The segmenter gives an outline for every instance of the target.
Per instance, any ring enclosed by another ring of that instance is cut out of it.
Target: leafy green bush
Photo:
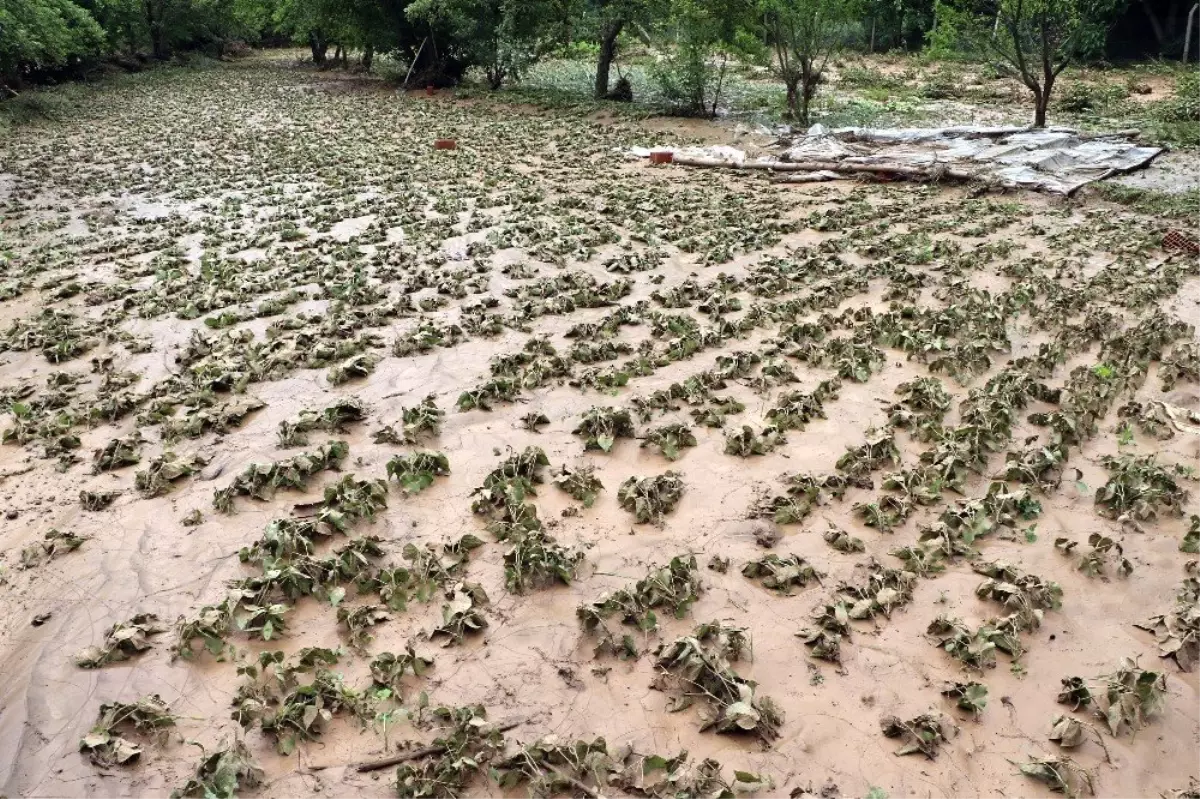
[[[1175,96],[1156,105],[1157,116],[1160,121],[1169,123],[1176,122],[1200,122],[1200,72],[1189,70],[1182,73],[1175,79]]]

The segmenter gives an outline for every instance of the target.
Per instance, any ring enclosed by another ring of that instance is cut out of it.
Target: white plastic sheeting
[[[931,129],[873,129],[847,128],[830,131],[818,130],[792,140],[779,159],[792,162],[829,160],[861,164],[895,164],[918,167],[930,167],[941,164],[991,179],[1003,185],[1070,194],[1085,184],[1146,166],[1164,150],[1157,147],[1140,146],[1119,135],[1101,138],[1081,136],[1076,130],[1063,128],[1041,129],[963,126]]]
[[[783,149],[779,156],[759,158],[748,163],[745,151],[729,146],[658,148],[673,151],[676,157],[714,160],[729,168],[768,168],[778,162],[805,162],[820,165],[844,164],[894,166],[928,169],[941,165],[1002,185],[1069,195],[1088,183],[1148,166],[1163,148],[1137,145],[1121,134],[1102,137],[1084,135],[1070,128],[1048,128],[961,126],[938,128],[907,128],[885,129],[846,128],[831,130],[815,124],[807,133],[776,144]],[[812,181],[848,177],[833,171],[814,171]],[[649,157],[650,148],[632,147],[629,155],[641,158]],[[792,181],[800,177],[794,171]]]

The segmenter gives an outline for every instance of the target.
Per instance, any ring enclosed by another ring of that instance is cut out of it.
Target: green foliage
[[[395,478],[400,484],[403,491],[407,494],[416,494],[433,484],[435,477],[448,475],[450,470],[448,457],[439,452],[419,452],[404,456],[396,456],[389,460],[386,467],[388,478]]]
[[[1057,78],[1075,59],[1102,49],[1109,21],[1119,6],[1118,0],[1001,0],[995,8],[985,8],[968,0],[962,0],[951,5],[941,5],[941,23],[950,26],[966,46],[988,54],[997,70],[1020,81],[1033,93],[1035,108],[1034,125],[1040,127],[1046,125],[1046,111]]]
[[[0,88],[23,73],[59,69],[100,54],[106,43],[105,32],[84,6],[68,0],[7,0],[0,9]]]
[[[646,577],[630,587],[602,597],[595,602],[577,607],[577,614],[585,631],[600,638],[594,654],[617,654],[623,657],[637,657],[638,650],[632,636],[624,635],[619,642],[604,621],[614,615],[620,614],[622,624],[632,626],[645,633],[658,629],[658,617],[654,610],[665,610],[676,618],[683,618],[703,590],[699,579],[697,562],[694,556],[675,556],[666,567],[650,567]]]
[[[256,763],[246,745],[240,740],[235,739],[232,743],[210,753],[204,752],[194,777],[171,794],[172,799],[191,797],[198,799],[236,799],[240,790],[253,790],[263,782],[264,772]]]
[[[759,0],[773,56],[772,66],[777,77],[786,86],[788,115],[802,125],[808,126],[810,106],[818,87],[824,80],[824,73],[829,60],[839,45],[844,24],[853,18],[854,5],[838,0]]]
[[[784,717],[771,699],[761,695],[755,682],[742,677],[733,669],[730,662],[739,660],[747,645],[744,628],[722,626],[718,621],[698,626],[689,636],[681,637],[659,649],[656,665],[661,672],[654,686],[671,694],[668,711],[676,712],[691,706],[700,697],[705,703],[701,716],[701,732],[710,729],[723,734],[753,734],[768,745],[777,738]]]
[[[881,719],[881,729],[886,738],[901,738],[904,745],[894,753],[900,755],[922,753],[929,759],[935,759],[941,745],[947,742],[948,736],[955,728],[952,722],[944,716],[931,714],[924,714],[904,722],[897,716],[888,716]]]
[[[617,496],[620,506],[634,515],[638,523],[648,523],[661,524],[665,514],[670,513],[680,500],[684,491],[684,485],[678,474],[671,470],[663,474],[646,478],[630,477],[619,487]]]
[[[594,474],[594,466],[585,466],[572,470],[564,465],[561,471],[553,479],[554,484],[586,507],[592,507],[599,493],[604,488],[602,484]]]

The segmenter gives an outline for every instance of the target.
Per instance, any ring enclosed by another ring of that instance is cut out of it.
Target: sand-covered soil
[[[0,143],[0,645],[0,793],[11,796],[254,795],[527,795],[710,795],[755,788],[770,796],[1049,796],[1053,788],[1112,797],[1173,795],[1200,775],[1196,548],[1200,545],[1200,273],[1195,256],[1162,248],[1166,224],[1108,204],[905,184],[776,185],[763,178],[626,161],[623,147],[677,141],[689,128],[416,94],[254,59],[216,69],[163,72],[97,91],[88,106]],[[371,772],[354,767],[436,741],[448,749]]]

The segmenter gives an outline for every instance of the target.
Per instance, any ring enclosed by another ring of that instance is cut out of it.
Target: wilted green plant
[[[953,734],[956,728],[949,719],[939,714],[924,714],[904,722],[898,716],[888,716],[881,719],[881,729],[886,738],[900,738],[903,742],[903,746],[894,753],[897,755],[905,755],[920,752],[930,759],[935,759],[942,744],[948,741],[948,733]]]
[[[650,567],[646,577],[630,587],[602,597],[595,602],[577,607],[577,614],[586,632],[597,635],[600,640],[595,650],[596,655],[604,653],[636,657],[638,650],[631,636],[625,636],[620,643],[606,627],[605,620],[619,613],[622,624],[635,627],[644,633],[658,629],[658,617],[654,610],[665,610],[676,618],[683,618],[703,590],[699,577],[695,556],[675,556],[666,567]]]
[[[661,426],[650,431],[643,437],[642,447],[657,446],[665,458],[671,461],[677,460],[680,456],[682,448],[697,446],[697,440],[694,434],[686,424],[674,423]]]
[[[386,469],[388,479],[395,478],[400,484],[403,491],[407,494],[419,493],[434,483],[435,476],[447,476],[450,472],[449,459],[441,452],[418,452],[403,456],[395,456],[387,462]]]
[[[737,674],[729,662],[739,660],[746,646],[745,631],[741,628],[722,626],[718,621],[698,626],[689,636],[681,637],[659,649],[656,664],[661,674],[654,685],[673,694],[669,707],[672,711],[683,710],[700,697],[707,705],[700,731],[712,729],[719,733],[752,733],[768,744],[776,739],[784,718],[771,699],[760,694],[756,683]]]
[[[646,478],[630,477],[618,488],[618,501],[623,509],[633,513],[637,522],[661,524],[664,515],[672,511],[683,495],[684,485],[677,472],[669,471],[664,474]]]
[[[986,686],[979,682],[971,681],[969,682],[950,682],[945,684],[941,691],[942,695],[957,699],[956,703],[959,708],[969,712],[976,718],[980,715],[986,706],[988,693]]]
[[[585,558],[582,551],[566,548],[557,543],[542,530],[536,530],[516,538],[504,555],[506,586],[510,591],[519,594],[530,588],[542,588],[557,581],[569,585],[575,577],[578,565]]]
[[[580,423],[572,432],[585,439],[585,450],[597,449],[607,453],[611,451],[617,438],[634,438],[636,433],[628,410],[606,407],[594,407],[584,414]]]
[[[174,727],[176,718],[170,711],[166,703],[157,695],[150,695],[131,703],[114,702],[100,705],[97,722],[79,744],[80,751],[86,753],[94,764],[101,767],[129,764],[138,758],[142,752],[141,746],[126,739],[122,734],[135,732],[163,740],[168,729]]]
[[[115,624],[106,631],[102,645],[87,647],[75,656],[75,663],[82,668],[98,668],[109,663],[124,661],[136,656],[151,648],[149,637],[165,632],[167,628],[161,624],[155,614],[144,613],[136,615],[127,621]]]
[[[747,563],[742,570],[742,575],[752,580],[758,580],[764,587],[778,592],[784,595],[791,595],[796,587],[804,587],[811,581],[819,582],[823,575],[805,559],[795,555],[783,557],[773,553],[769,553],[761,558]]]
[[[194,776],[180,788],[172,792],[171,799],[183,799],[188,796],[197,799],[234,799],[242,789],[253,790],[263,783],[264,772],[256,763],[243,741],[235,739],[232,743],[223,746],[210,753],[202,749],[203,754]]]
[[[553,483],[573,498],[590,508],[594,503],[599,493],[604,488],[601,482],[594,475],[594,467],[589,465],[580,467],[573,470],[564,465],[559,473],[553,477]]]

